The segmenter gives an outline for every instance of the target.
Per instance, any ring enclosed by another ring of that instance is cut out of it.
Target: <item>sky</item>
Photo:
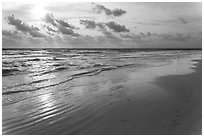
[[[5,48],[202,48],[202,3],[173,2],[144,2],[146,3],[138,2],[115,2],[111,3],[87,2],[84,3],[80,2],[75,3],[65,2],[54,2],[46,3],[40,2],[36,3],[14,2],[2,2],[2,47]]]

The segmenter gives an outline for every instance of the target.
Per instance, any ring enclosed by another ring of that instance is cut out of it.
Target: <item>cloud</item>
[[[135,34],[121,34],[119,35],[123,38],[134,38]]]
[[[82,24],[86,26],[86,28],[91,29],[95,29],[97,25],[95,21],[89,20],[80,20],[80,24]]]
[[[114,16],[120,16],[126,13],[126,11],[121,9],[115,9],[113,10],[109,9],[102,5],[93,3],[95,6],[93,9],[93,11],[97,12],[98,13],[106,12],[104,13],[109,16],[111,15]]]
[[[139,43],[143,42],[147,42],[151,40],[152,39],[148,39],[147,36],[145,39],[144,34],[145,33],[134,34],[136,33],[133,33],[129,34],[120,34],[120,37],[124,39],[122,40],[126,40],[135,42],[139,42]]]
[[[55,19],[53,14],[51,14],[47,13],[44,19],[46,23],[49,23],[56,27],[58,30],[59,31],[57,31],[53,29],[48,26],[47,27],[48,30],[54,32],[60,32],[60,33],[65,35],[76,36],[74,37],[80,36],[80,34],[73,32],[75,31],[71,30],[77,28],[72,25],[62,20]],[[48,34],[50,34],[49,32]]]
[[[80,20],[80,24],[81,24],[85,25],[87,29],[95,29],[97,27],[102,30],[105,30],[105,26],[104,23],[98,22],[96,22],[92,20]]]
[[[116,40],[120,41],[122,39],[120,39],[111,33],[111,32],[105,30],[101,32],[104,34],[105,38],[112,39],[112,40]]]
[[[38,31],[40,31],[39,28],[32,26],[30,26],[23,22],[19,19],[16,19],[13,14],[12,16],[8,16],[7,18],[8,22],[8,24],[15,26],[16,29],[22,32],[30,34],[32,37],[38,37],[43,38],[46,36],[44,35],[43,34]]]
[[[98,28],[103,32],[101,33],[106,33],[108,32],[106,28],[108,28],[114,31],[115,32],[129,32],[129,30],[124,26],[126,25],[121,25],[117,23],[112,21],[107,23],[92,21],[94,20],[80,20],[80,24],[81,24],[85,25],[87,29],[93,29]]]
[[[2,35],[10,38],[17,39],[21,39],[22,38],[19,32],[15,31],[2,30]]]
[[[187,24],[188,23],[184,18],[180,17],[179,20],[180,20],[182,24]]]
[[[46,23],[50,23],[54,26],[58,25],[56,24],[55,21],[53,14],[51,14],[47,13],[45,16],[44,20]]]
[[[121,25],[115,22],[111,21],[112,22],[105,23],[105,25],[115,32],[129,32],[129,30],[124,26],[126,25]]]
[[[46,26],[47,30],[53,32],[57,32],[57,30],[55,30],[48,26]]]
[[[169,41],[181,41],[179,42],[184,41],[182,42],[187,41],[196,40],[197,39],[196,36],[192,36],[191,34],[187,34],[185,35],[181,33],[170,34],[168,33],[156,34],[158,33],[153,33],[152,35],[156,40]]]
[[[166,33],[168,34],[165,33],[161,33],[163,34],[154,34],[158,39],[166,41],[188,41],[193,39],[195,38],[190,35],[191,34],[185,35],[181,33],[171,34]]]
[[[141,32],[137,34],[133,33],[129,34],[120,34],[120,37],[125,39],[132,40],[137,40],[145,42],[146,40],[146,42],[155,41],[167,41],[178,42],[193,41],[199,38],[198,37],[197,35],[192,36],[194,35],[192,34],[187,34],[185,35],[181,33],[176,33],[172,34],[168,33],[155,33],[147,32],[145,33]]]
[[[127,12],[121,9],[114,9],[112,12],[114,16],[120,16],[126,13]]]
[[[56,27],[58,25],[59,25],[73,29],[76,29],[76,27],[68,23],[63,20],[61,20],[55,19],[53,14],[51,13],[47,13],[45,16],[44,21],[47,23],[49,23]]]
[[[74,33],[72,29],[67,28],[61,25],[57,27],[59,28],[58,29],[62,34],[74,36],[80,36],[80,34],[76,33]]]
[[[186,35],[185,35],[181,33],[176,33],[175,38],[173,38],[177,41],[185,41],[193,39],[193,38],[190,34]]]
[[[65,27],[72,28],[70,29],[75,29],[75,27],[62,20],[56,20],[59,24]]]
[[[29,32],[32,37],[36,37],[45,38],[45,35],[37,31],[32,31],[30,32]]]

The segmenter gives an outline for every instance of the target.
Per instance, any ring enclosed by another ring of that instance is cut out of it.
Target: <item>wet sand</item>
[[[6,105],[2,107],[2,128],[3,134],[58,134],[92,134],[99,135],[103,134],[110,135],[114,134],[117,135],[127,134],[144,135],[152,135],[201,134],[202,118],[202,71],[201,60],[183,59],[175,59],[171,64],[162,66],[146,68],[137,70],[133,68],[108,71],[95,76],[79,78],[64,84],[59,87],[53,87],[49,89],[44,89],[37,92],[26,93],[29,98],[10,105]]]
[[[190,134],[201,135],[202,133],[202,61],[200,60],[192,60],[196,63],[194,67],[191,67],[197,72],[195,72],[191,74],[182,75],[178,75],[166,76],[158,78],[157,79],[156,83],[167,91],[171,92],[175,96],[174,101],[177,103],[175,107],[175,114],[173,120],[172,118],[173,123],[171,124],[175,125],[170,133],[171,134],[181,134],[185,135],[186,134]]]

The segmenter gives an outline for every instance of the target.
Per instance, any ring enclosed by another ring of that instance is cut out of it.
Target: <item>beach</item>
[[[3,134],[14,134],[37,135],[42,134],[57,135],[64,134],[62,135],[72,134],[87,135],[91,134],[96,135],[202,135],[202,63],[201,56],[192,55],[183,57],[173,57],[169,60],[165,60],[154,65],[138,67],[126,67],[118,69],[107,68],[107,71],[102,71],[93,76],[88,73],[82,72],[87,75],[78,78],[78,74],[72,74],[72,78],[64,82],[46,81],[52,86],[44,88],[26,89],[26,92],[19,92],[24,89],[13,91],[6,91],[3,95],[2,118],[2,130]],[[67,72],[50,73],[46,78],[51,77],[59,77],[63,79]]]

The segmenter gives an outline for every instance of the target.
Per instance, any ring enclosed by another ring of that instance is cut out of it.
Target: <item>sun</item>
[[[35,4],[31,12],[32,12],[33,16],[33,18],[37,19],[41,19],[45,16],[48,11],[46,11],[44,4]]]

